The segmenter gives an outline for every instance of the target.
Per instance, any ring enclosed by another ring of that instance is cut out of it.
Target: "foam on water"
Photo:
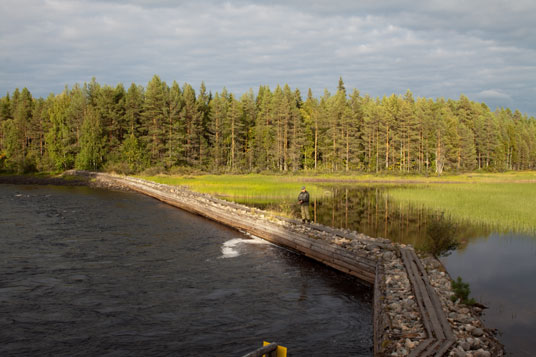
[[[224,242],[221,248],[222,254],[221,258],[233,258],[241,255],[240,251],[237,249],[240,244],[257,244],[266,245],[271,243],[262,239],[248,234],[251,238],[246,239],[242,238],[235,238]]]

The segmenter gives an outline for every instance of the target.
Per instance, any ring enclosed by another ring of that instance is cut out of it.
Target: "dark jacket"
[[[309,194],[306,190],[305,192],[300,192],[299,196],[298,197],[298,201],[303,205],[308,205],[309,203]]]

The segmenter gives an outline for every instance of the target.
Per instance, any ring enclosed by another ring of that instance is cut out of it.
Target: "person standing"
[[[306,190],[305,186],[302,186],[301,192],[300,193],[298,197],[298,203],[300,204],[301,212],[302,222],[311,222],[309,211],[309,200],[310,198],[309,194]]]

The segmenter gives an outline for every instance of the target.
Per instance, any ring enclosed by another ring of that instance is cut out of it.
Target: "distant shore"
[[[58,175],[59,176],[47,175],[0,175],[0,184],[34,185],[58,185],[67,186],[83,186],[89,184],[89,179],[85,177],[74,176],[70,176],[66,177]]]

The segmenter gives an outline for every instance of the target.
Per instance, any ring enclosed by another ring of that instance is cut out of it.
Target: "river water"
[[[354,279],[291,252],[138,194],[98,190],[84,187],[26,186],[0,185],[0,355],[109,356],[214,356],[241,355],[259,347],[263,340],[276,341],[289,348],[289,356],[370,356],[372,352],[372,291]]]
[[[328,194],[313,198],[310,209],[315,221],[334,227],[351,229],[375,237],[384,237],[396,242],[411,244],[417,248],[430,252],[438,256],[453,279],[460,277],[470,285],[471,296],[488,307],[483,316],[486,327],[499,329],[498,339],[505,345],[508,356],[532,357],[536,355],[536,344],[534,340],[536,333],[536,234],[513,232],[497,232],[492,228],[472,223],[468,220],[464,222],[455,222],[440,213],[434,213],[422,208],[417,208],[399,204],[389,198],[388,191],[393,185],[372,185],[358,186],[322,185]],[[299,217],[298,209],[294,207],[294,216]],[[277,209],[264,204],[258,207]],[[288,201],[285,206],[292,207],[292,202]]]

